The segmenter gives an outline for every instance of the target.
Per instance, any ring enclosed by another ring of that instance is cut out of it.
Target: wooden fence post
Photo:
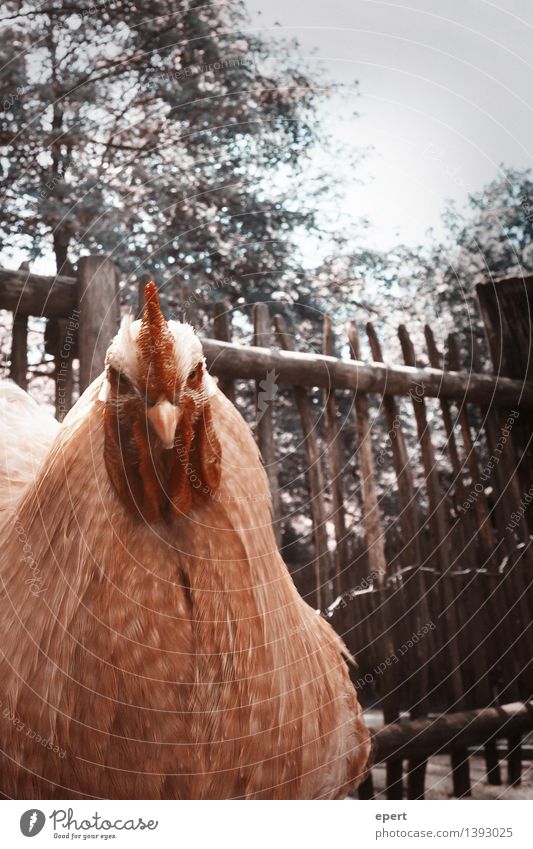
[[[317,609],[325,608],[330,600],[329,585],[332,572],[327,530],[327,516],[324,503],[325,485],[321,462],[321,454],[311,400],[306,389],[299,386],[293,386],[293,395],[300,417],[307,468],[307,476],[309,488],[311,513],[313,524],[313,534],[315,550],[315,604]],[[294,341],[282,316],[277,314],[274,320],[278,338],[284,350],[294,350]]]
[[[370,572],[379,590],[375,620],[379,629],[376,637],[380,662],[384,663],[395,655],[395,648],[393,640],[395,621],[388,621],[389,613],[394,608],[390,603],[394,594],[394,589],[389,590],[387,583],[387,562],[385,552],[385,537],[382,525],[376,481],[374,457],[372,445],[368,395],[356,391],[354,397],[354,407],[364,520]],[[385,722],[389,724],[399,720],[398,693],[395,684],[396,675],[391,664],[381,677],[382,705]],[[403,783],[402,779],[403,765],[401,758],[391,758],[387,763],[386,795],[388,799],[403,799]],[[352,321],[348,326],[348,338],[351,357],[355,360],[361,361],[360,338],[356,324]]]
[[[81,394],[87,387],[103,370],[106,351],[112,338],[117,330],[120,317],[120,307],[118,295],[118,275],[115,265],[109,258],[100,255],[83,257],[79,259],[77,280],[79,312],[78,350],[80,365],[79,382]]]
[[[336,539],[334,586],[338,598],[342,593],[342,572],[347,568],[348,560],[348,553],[347,534],[344,503],[342,447],[342,438],[337,420],[337,403],[334,389],[330,388],[325,390],[325,414],[327,449],[327,457],[331,491],[332,505],[332,517]],[[325,315],[323,325],[323,352],[325,356],[334,356],[334,339],[331,319]]]
[[[533,275],[495,281],[491,280],[477,285],[476,290],[487,341],[495,374],[507,376],[522,381],[533,381],[533,359],[531,355],[531,341],[533,329]],[[527,490],[533,482],[533,445],[531,439],[531,434],[533,427],[533,415],[526,411],[521,411],[520,419],[516,423],[513,429],[513,439],[515,451],[514,459],[521,481],[522,488]],[[533,507],[529,506],[524,516],[529,524],[529,531],[533,533]]]
[[[28,319],[26,315],[13,315],[12,340],[10,371],[10,378],[23,389],[27,390],[27,343]]]
[[[422,568],[423,564],[420,539],[420,526],[415,491],[414,479],[404,434],[402,430],[401,409],[394,396],[383,395],[381,400],[391,448],[397,484],[400,510],[399,519],[403,542],[402,553],[404,565],[414,570],[404,585],[405,592],[415,596],[416,600],[414,607],[417,629],[424,628],[430,621],[428,593]],[[419,645],[414,648],[415,656],[414,667],[409,676],[410,689],[414,692],[410,704],[411,719],[416,719],[426,714],[429,675],[428,661],[433,645],[430,632],[425,646]],[[424,798],[424,794],[427,760],[423,758],[419,760],[412,759],[408,765],[407,779],[408,799]],[[384,362],[381,344],[374,325],[368,321],[366,329],[374,363]]]
[[[261,385],[266,381],[269,375],[265,374],[263,379],[256,384],[257,431],[257,442],[264,461],[269,482],[272,500],[272,511],[273,527],[277,545],[281,547],[280,496],[278,482],[274,436],[274,429],[271,398],[268,392],[264,393]],[[272,334],[271,321],[267,304],[263,303],[256,303],[253,310],[254,331],[253,346],[270,348]],[[264,405],[261,410],[259,407],[260,403]],[[275,373],[269,377],[276,378]]]
[[[223,300],[215,301],[214,307],[213,322],[213,331],[215,339],[225,342],[231,342],[232,338],[232,329],[229,308],[227,303]],[[234,382],[223,378],[219,378],[219,387],[234,405],[236,400]]]
[[[453,561],[452,539],[449,533],[449,522],[444,497],[441,491],[433,441],[428,422],[425,399],[423,394],[413,394],[412,400],[424,470],[425,483],[428,499],[428,523],[433,556],[439,573],[439,591],[442,597],[443,614],[450,665],[449,684],[454,706],[465,708],[464,685],[460,646],[460,624],[456,599],[449,575]],[[452,767],[454,795],[460,798],[471,795],[468,752],[461,749],[452,751]],[[415,349],[406,326],[402,324],[398,329],[398,333],[406,366],[416,367]]]

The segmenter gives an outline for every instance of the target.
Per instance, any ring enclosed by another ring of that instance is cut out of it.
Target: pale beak
[[[179,417],[178,408],[167,400],[162,400],[147,410],[147,416],[157,436],[165,449],[170,449],[174,446],[175,433]]]

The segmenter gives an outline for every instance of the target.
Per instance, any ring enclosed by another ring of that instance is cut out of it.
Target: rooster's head
[[[100,398],[104,403],[105,461],[108,474],[117,495],[128,510],[149,521],[187,513],[194,501],[212,497],[220,482],[221,450],[213,425],[210,398],[217,390],[206,370],[201,344],[191,325],[165,320],[161,310],[155,283],[147,283],[145,290],[145,306],[142,318],[137,322],[126,316],[108,351],[106,361],[106,378]]]

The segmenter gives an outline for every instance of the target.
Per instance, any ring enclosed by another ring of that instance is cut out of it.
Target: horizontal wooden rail
[[[274,371],[279,382],[294,385],[341,389],[386,395],[409,396],[420,400],[425,396],[462,400],[489,406],[495,404],[503,407],[533,409],[533,383],[475,373],[446,371],[432,368],[423,369],[405,366],[371,365],[355,360],[346,361],[327,356],[238,345],[204,338],[203,346],[208,366],[212,374],[227,379],[263,379],[267,372]]]
[[[483,744],[488,740],[503,737],[511,737],[533,730],[533,701],[524,703],[520,702],[497,707],[489,707],[444,715],[435,719],[423,719],[391,724],[373,731],[374,747],[374,763],[382,763],[393,757],[398,758],[429,757],[438,753],[447,753],[454,749]]]
[[[458,372],[364,363],[359,361],[345,361],[327,356],[244,346],[205,338],[203,343],[208,365],[214,375],[228,379],[263,379],[267,371],[274,370],[280,382],[292,385],[348,390],[387,395],[421,397],[425,396],[468,401],[488,406],[495,404],[502,407],[533,409],[533,383],[469,372]],[[7,309],[21,315],[56,317],[68,317],[77,306],[77,287],[75,278],[56,276],[42,276],[31,273],[0,268],[0,309]]]
[[[18,314],[35,316],[60,317],[67,318],[77,306],[77,291],[75,278],[56,276],[43,276],[23,271],[17,271],[0,268],[0,309],[10,310]]]

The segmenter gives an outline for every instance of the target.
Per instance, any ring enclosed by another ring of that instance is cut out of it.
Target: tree
[[[165,281],[173,304],[180,282],[205,292],[217,274],[217,287],[235,301],[269,297],[285,281],[293,281],[300,272],[297,245],[298,229],[317,229],[314,210],[303,201],[302,170],[320,132],[313,116],[317,93],[309,76],[292,66],[283,43],[265,42],[246,30],[246,17],[240,1],[225,5],[175,0],[149,0],[142,4],[126,0],[102,0],[89,7],[81,0],[68,0],[61,4],[13,0],[5,4],[0,99],[4,106],[0,118],[2,217],[0,229],[5,245],[23,244],[34,258],[53,248],[58,271],[67,271],[82,250],[110,252],[129,278],[147,273]]]

